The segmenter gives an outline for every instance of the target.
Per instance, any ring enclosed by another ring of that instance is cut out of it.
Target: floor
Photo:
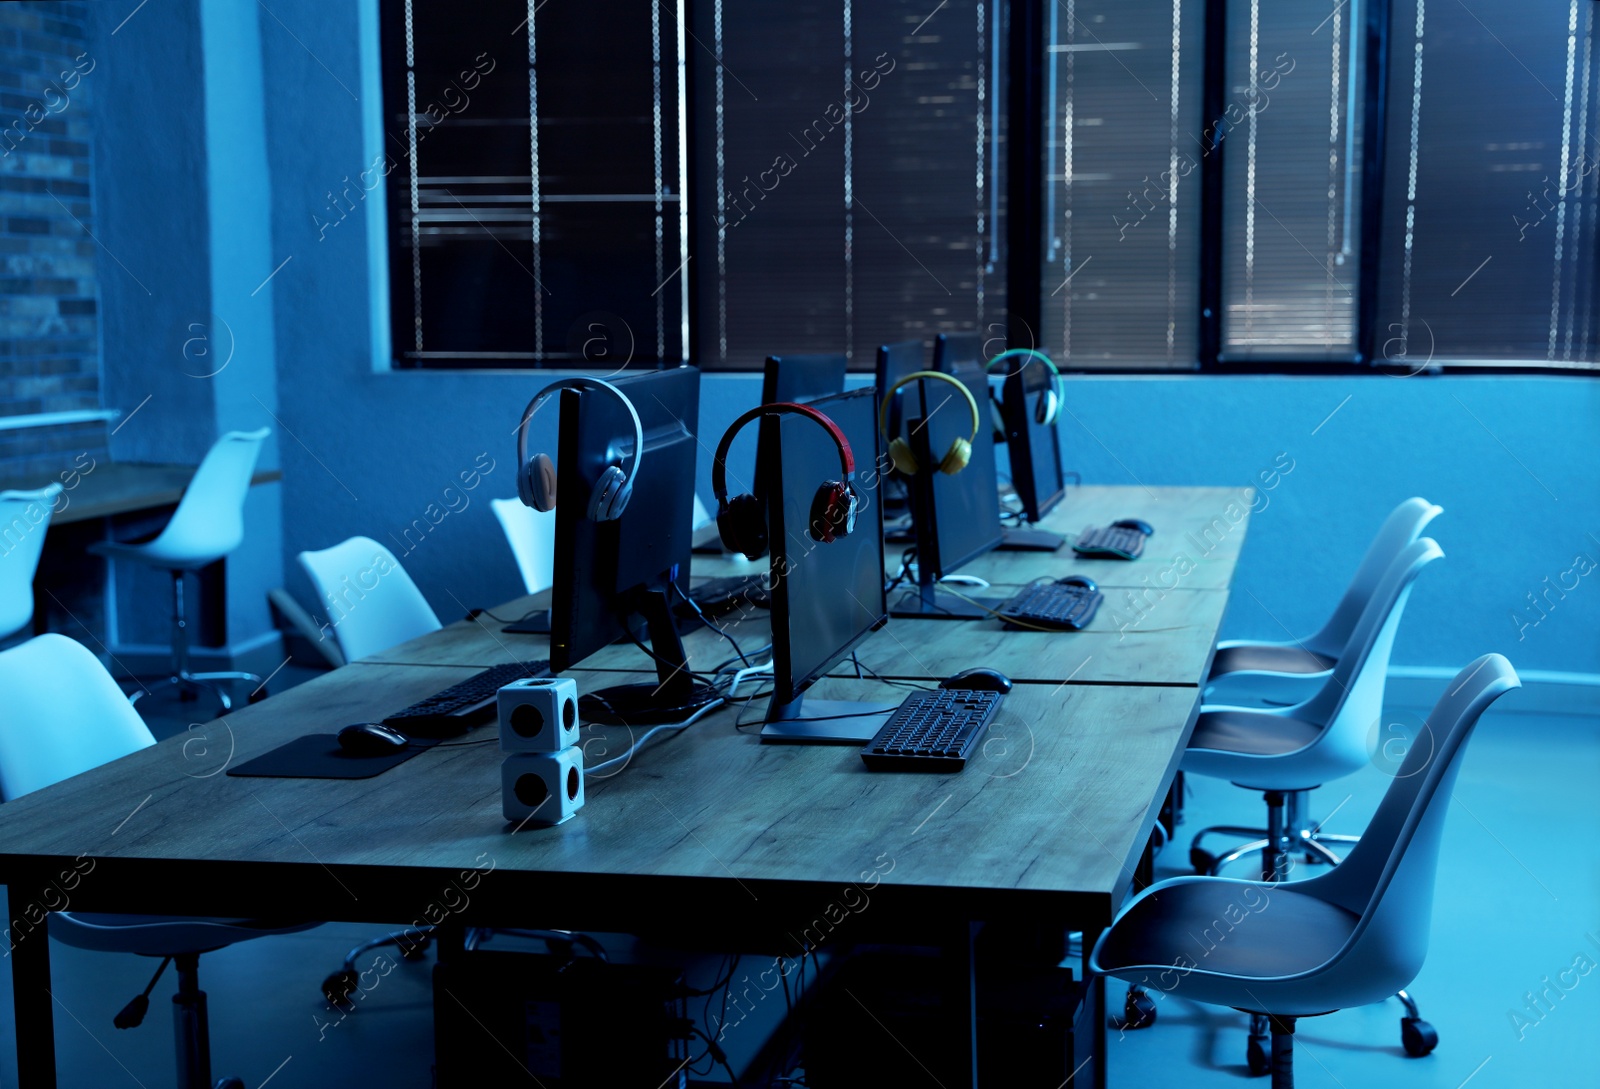
[[[1408,1059],[1399,1048],[1398,1002],[1303,1021],[1297,1040],[1297,1070],[1301,1089],[1406,1086],[1419,1088],[1595,1084],[1593,1055],[1600,1032],[1600,973],[1590,980],[1584,965],[1600,964],[1600,856],[1594,849],[1594,784],[1600,781],[1600,726],[1594,719],[1514,713],[1514,695],[1485,717],[1467,755],[1448,821],[1439,867],[1430,958],[1412,988],[1442,1041],[1432,1057]],[[238,1074],[251,1087],[381,1085],[394,1089],[427,1089],[432,1083],[431,963],[397,963],[346,1015],[327,1007],[318,986],[350,947],[381,928],[337,923],[303,933],[237,945],[202,958],[200,981],[209,995],[215,1072]],[[57,944],[52,946],[61,1084],[67,1087],[168,1086],[173,1083],[169,973],[157,988],[145,1025],[117,1031],[110,1020],[147,983],[154,964],[142,958],[80,952]],[[1108,1033],[1109,1086],[1234,1086],[1246,1083],[1244,1014],[1186,1001],[1180,984],[1171,994],[1158,993],[1158,1024],[1140,1032]],[[1157,858],[1160,877],[1186,872],[1188,836],[1206,823],[1259,823],[1261,799],[1224,783],[1191,779],[1192,791],[1177,844]],[[1389,780],[1375,767],[1314,794],[1315,812],[1335,812],[1330,831],[1359,831]],[[186,730],[196,704],[148,706],[153,729],[162,736]],[[10,988],[0,989],[0,1052],[14,1054]],[[315,673],[293,665],[273,683],[275,691]],[[11,1062],[0,1060],[0,1085],[13,1085]],[[1107,994],[1119,1005],[1123,988],[1113,982]],[[1250,876],[1249,862],[1239,862],[1236,876]],[[1530,1010],[1528,994],[1549,996]]]

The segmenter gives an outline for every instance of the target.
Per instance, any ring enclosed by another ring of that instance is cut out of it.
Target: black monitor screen
[[[861,504],[854,532],[831,543],[819,543],[810,534],[812,500],[823,481],[840,479],[839,450],[817,422],[791,414],[761,420],[760,445],[783,485],[768,496],[772,551],[772,614],[775,698],[781,704],[792,700],[886,618],[883,584],[883,545],[877,471],[878,433],[873,389],[863,388],[815,402],[813,406],[831,418],[845,434],[854,454]]]
[[[946,373],[952,373],[959,368],[969,366],[982,366],[986,361],[983,354],[983,338],[979,332],[941,334],[936,338],[933,369]]]
[[[1013,484],[1022,503],[1026,520],[1035,523],[1056,506],[1063,496],[1065,484],[1060,453],[1058,430],[1054,424],[1039,422],[1036,415],[1052,387],[1052,376],[1048,368],[1036,359],[1029,359],[1019,371],[1006,376],[1002,392],[1002,408]]]
[[[921,341],[908,341],[880,346],[878,350],[875,384],[879,395],[880,403],[896,383],[910,374],[924,369],[924,350]],[[914,391],[903,388],[895,397],[888,414],[888,429],[891,434],[898,434],[902,417],[901,406],[905,398],[912,395]]]
[[[918,475],[926,476],[924,495],[932,494],[932,534],[937,543],[936,556],[927,558],[919,547],[919,562],[932,562],[932,572],[937,578],[953,572],[966,562],[1000,544],[1001,530],[993,431],[986,410],[987,378],[981,367],[960,368],[952,375],[966,386],[979,406],[980,425],[971,441],[972,453],[966,468],[955,474],[938,473],[936,466],[956,439],[972,436],[972,413],[965,399],[947,383],[930,379],[919,380],[920,398],[904,405],[910,432],[925,431],[933,465],[922,466]],[[919,538],[926,528],[919,526]]]
[[[677,568],[686,575],[690,558],[694,475],[697,450],[692,421],[698,419],[699,371],[688,366],[621,377],[612,382],[633,402],[644,430],[645,447],[628,505],[619,519],[598,523],[587,516],[588,498],[602,470],[631,451],[633,428],[624,407],[605,391],[561,391],[551,648],[552,668],[559,673],[629,633],[628,616],[637,609],[640,591],[665,588]]]
[[[804,403],[844,391],[845,386],[847,362],[844,355],[813,354],[768,357],[765,364],[762,398],[763,404],[781,402]]]

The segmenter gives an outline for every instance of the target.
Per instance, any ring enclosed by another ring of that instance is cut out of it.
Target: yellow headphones
[[[889,408],[897,391],[908,384],[921,379],[934,379],[954,386],[968,404],[972,421],[971,434],[968,438],[955,438],[937,466],[939,472],[952,475],[961,471],[968,463],[972,451],[971,444],[976,438],[982,422],[976,399],[964,383],[951,375],[935,371],[918,371],[907,375],[898,381],[885,393],[880,411],[880,429],[889,443],[889,452],[892,463],[904,475],[913,475],[920,471],[920,467],[909,443],[902,438],[887,433]]]

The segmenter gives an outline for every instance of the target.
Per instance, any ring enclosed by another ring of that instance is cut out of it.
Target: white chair
[[[131,560],[170,572],[173,587],[172,674],[166,681],[187,697],[202,686],[216,694],[225,713],[233,703],[221,681],[250,681],[258,685],[249,698],[253,703],[267,695],[260,675],[239,671],[190,672],[188,666],[188,640],[183,576],[216,561],[235,550],[243,541],[243,508],[262,444],[271,429],[263,428],[254,432],[227,432],[211,447],[190,481],[171,519],[157,537],[141,544],[107,541],[93,543],[88,550],[100,555]],[[129,698],[135,702],[148,690],[142,688]]]
[[[1367,604],[1395,557],[1416,540],[1442,508],[1419,497],[1404,501],[1390,513],[1378,531],[1332,615],[1318,631],[1303,638],[1280,642],[1230,640],[1219,642],[1205,689],[1206,702],[1238,704],[1261,703],[1295,704],[1311,696],[1326,681]]]
[[[61,484],[55,483],[36,491],[0,491],[0,637],[8,636],[28,626],[32,621],[34,609],[33,582],[40,558],[50,518],[57,498],[63,490]]]
[[[157,743],[111,675],[89,650],[65,636],[47,633],[0,654],[0,690],[6,694],[7,713],[0,721],[0,795],[6,802]],[[49,936],[77,948],[163,958],[150,987],[159,979],[169,960],[176,964],[179,986],[174,1002],[179,1089],[211,1087],[206,998],[198,986],[197,965],[199,954],[258,937],[310,929],[316,922],[284,926],[251,919],[148,916],[59,912],[50,914]],[[118,1028],[138,1025],[148,1007],[148,988],[115,1018]],[[235,1079],[223,1079],[217,1086],[243,1086]]]
[[[696,493],[693,498],[693,522],[692,529],[697,530],[714,521],[714,517]]]
[[[1132,901],[1098,939],[1088,959],[1090,973],[1128,979],[1137,989],[1151,984],[1200,1002],[1234,1007],[1271,1026],[1271,1052],[1267,1054],[1264,1023],[1252,1036],[1248,1056],[1251,1073],[1271,1073],[1273,1089],[1292,1088],[1292,1043],[1297,1019],[1382,1000],[1412,982],[1425,960],[1442,829],[1466,743],[1485,709],[1521,682],[1506,658],[1490,653],[1469,664],[1448,684],[1425,725],[1434,745],[1412,745],[1359,843],[1341,865],[1310,880],[1273,884],[1208,877],[1180,877],[1153,884]],[[1431,1050],[1438,1037],[1409,1008],[1401,1029],[1406,1051],[1415,1056]],[[1464,887],[1457,896],[1473,896],[1477,890]]]
[[[316,590],[346,662],[373,655],[405,641],[442,628],[438,617],[389,549],[370,538],[358,535],[325,550],[300,552],[297,558]]]
[[[500,523],[519,569],[528,595],[535,594],[551,587],[553,580],[553,560],[555,525],[555,511],[541,512],[527,506],[518,499],[493,499],[490,506]]]

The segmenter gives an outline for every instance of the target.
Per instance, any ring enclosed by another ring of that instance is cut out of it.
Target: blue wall
[[[1513,614],[1584,551],[1599,561],[1600,489],[1594,469],[1600,449],[1600,383],[1567,378],[1317,378],[1153,376],[1072,378],[1063,435],[1068,464],[1095,483],[1246,484],[1284,452],[1295,464],[1251,526],[1225,634],[1277,638],[1314,629],[1332,606],[1377,524],[1396,501],[1418,493],[1446,507],[1434,530],[1449,558],[1420,582],[1395,651],[1398,664],[1450,667],[1488,650],[1504,651],[1522,668],[1594,672],[1600,667],[1600,569],[1520,635]],[[285,555],[365,533],[395,549],[443,619],[506,599],[520,590],[516,569],[485,500],[512,494],[512,431],[522,406],[546,375],[479,373],[389,373],[376,366],[374,297],[382,295],[370,254],[377,209],[362,207],[320,237],[312,215],[373,160],[378,133],[365,111],[378,109],[373,51],[360,49],[360,26],[371,26],[371,0],[351,6],[282,0],[260,20],[261,66],[264,96],[273,261],[294,258],[272,282],[277,413],[296,439],[280,438]],[[707,378],[699,428],[710,440],[742,409],[755,403],[759,383],[751,375]],[[427,508],[444,509],[442,494],[484,452],[495,462],[463,507],[431,525]],[[187,53],[171,68],[157,96],[175,97],[192,77]],[[303,601],[315,599],[293,563],[284,572]],[[314,59],[284,28],[317,42]],[[709,497],[709,465],[700,465],[699,491]],[[140,168],[139,185],[161,184],[149,168]],[[554,414],[538,428],[549,442]]]

